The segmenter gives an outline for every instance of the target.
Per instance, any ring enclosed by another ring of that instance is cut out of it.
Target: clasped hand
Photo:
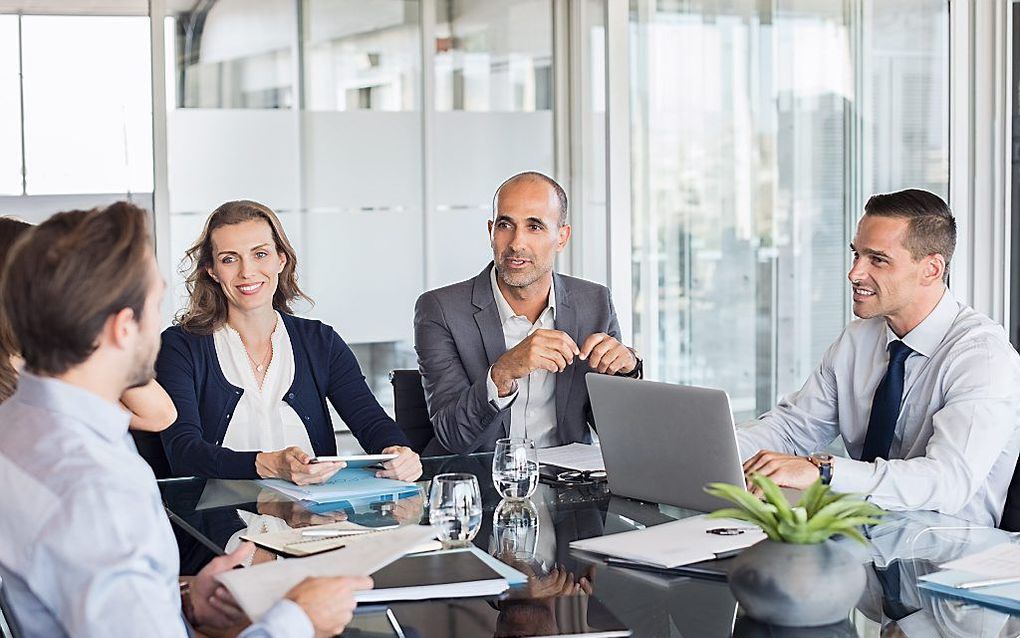
[[[586,338],[580,348],[567,333],[558,330],[538,329],[505,353],[497,360],[492,369],[492,378],[501,396],[509,395],[513,390],[514,381],[539,370],[555,373],[561,372],[577,358],[586,361],[592,370],[605,374],[630,373],[637,364],[637,359],[633,352],[613,337],[605,333],[595,333]]]

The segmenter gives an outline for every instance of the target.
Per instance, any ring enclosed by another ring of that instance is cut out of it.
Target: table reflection
[[[797,629],[764,626],[743,616],[726,583],[608,566],[601,559],[569,550],[570,541],[653,525],[697,514],[691,511],[610,496],[604,484],[562,486],[542,482],[531,499],[504,502],[491,481],[491,454],[426,459],[418,496],[398,501],[312,505],[291,500],[253,481],[207,481],[187,478],[159,482],[180,545],[183,573],[193,572],[252,526],[279,525],[294,528],[343,520],[374,526],[422,522],[429,478],[441,472],[470,472],[479,478],[484,514],[475,545],[529,575],[529,584],[498,599],[467,599],[398,603],[390,606],[410,635],[450,637],[549,635],[566,627],[609,627],[620,621],[638,637],[739,636],[1020,636],[1020,618],[971,604],[930,595],[916,586],[918,577],[936,570],[939,564],[1017,537],[996,529],[975,528],[958,519],[929,512],[889,513],[883,523],[868,530],[868,546],[840,540],[867,568],[868,587],[847,623],[825,628]]]

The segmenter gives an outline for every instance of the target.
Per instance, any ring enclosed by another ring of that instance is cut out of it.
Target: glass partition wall
[[[417,367],[411,343],[413,303],[422,290],[470,278],[492,259],[486,229],[493,189],[510,174],[531,168],[553,174],[552,93],[552,0],[261,0],[257,3],[222,0],[168,10],[165,21],[170,249],[176,261],[198,235],[208,214],[224,200],[246,198],[263,202],[278,212],[298,253],[300,283],[316,303],[299,311],[331,324],[354,349],[376,396],[388,408],[393,399],[387,375],[392,368]],[[178,309],[183,306],[183,277],[173,280]]]
[[[847,272],[853,229],[868,195],[914,186],[948,196],[948,3],[944,0],[903,0],[823,2],[812,0],[630,1],[633,267],[635,341],[646,357],[646,374],[658,379],[727,389],[738,418],[749,418],[770,408],[780,395],[799,388],[849,318]]]

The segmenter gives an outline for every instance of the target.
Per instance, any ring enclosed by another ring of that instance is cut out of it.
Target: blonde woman
[[[300,484],[323,483],[345,465],[339,462],[311,463],[312,456],[336,455],[336,441],[326,402],[330,401],[366,451],[396,453],[399,457],[386,463],[379,476],[411,481],[421,476],[421,462],[398,426],[388,417],[369,390],[355,356],[333,328],[321,322],[293,316],[291,303],[305,296],[297,284],[297,257],[275,213],[263,204],[244,200],[224,203],[211,214],[199,239],[187,252],[189,304],[176,323],[163,333],[162,347],[156,365],[157,377],[177,406],[178,420],[161,436],[174,474],[236,479],[281,478]]]

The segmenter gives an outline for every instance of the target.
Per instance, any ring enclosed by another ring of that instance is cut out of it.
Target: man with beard
[[[1017,461],[1020,431],[1020,360],[1001,326],[955,299],[948,287],[948,271],[956,240],[956,223],[944,200],[926,191],[911,189],[869,198],[852,243],[853,264],[847,276],[852,288],[854,319],[824,354],[821,364],[800,390],[782,399],[777,407],[737,433],[746,476],[761,473],[783,487],[804,489],[820,478],[839,492],[861,493],[882,508],[897,510],[934,510],[982,525],[997,525]],[[822,451],[840,435],[851,458],[834,457]]]
[[[619,326],[608,289],[602,285],[552,272],[556,255],[564,249],[570,237],[566,194],[554,180],[538,172],[526,172],[510,177],[496,190],[488,232],[494,260],[474,278],[422,294],[415,306],[415,344],[429,412],[439,444],[455,454],[491,450],[502,437],[529,437],[540,447],[591,441],[589,425],[593,421],[584,377],[587,372],[640,376],[641,363],[634,351],[620,343]]]
[[[179,583],[177,546],[151,470],[137,454],[128,432],[130,415],[118,402],[126,389],[147,384],[153,377],[161,322],[159,308],[165,287],[154,258],[145,211],[125,202],[101,210],[61,212],[32,230],[10,255],[0,301],[26,364],[15,394],[0,406],[0,482],[6,491],[0,502],[0,576],[18,634],[27,638],[110,636],[184,637],[190,634],[184,620],[204,633],[232,629],[244,616],[214,575],[238,566],[254,548],[249,544],[229,555],[214,559],[193,578]],[[372,586],[370,578],[321,578],[302,581],[241,635],[247,638],[333,636],[352,618],[354,590]]]

